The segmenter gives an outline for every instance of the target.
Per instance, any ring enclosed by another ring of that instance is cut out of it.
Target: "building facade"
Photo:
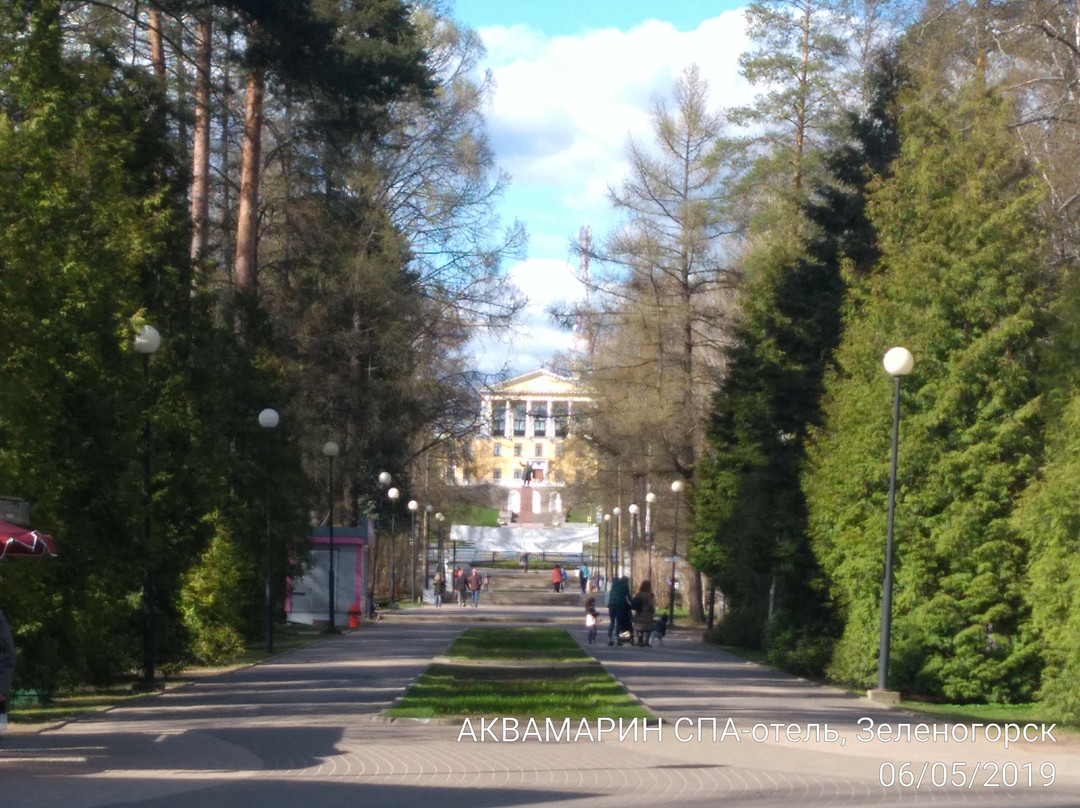
[[[588,460],[582,456],[580,443],[572,440],[576,425],[591,410],[592,400],[575,379],[545,370],[535,370],[489,388],[482,394],[481,435],[470,443],[470,468],[456,468],[457,482],[465,484],[486,484],[502,491],[498,496],[500,508],[517,517],[526,514],[540,515],[557,522],[563,510],[563,488],[581,481],[588,472]]]

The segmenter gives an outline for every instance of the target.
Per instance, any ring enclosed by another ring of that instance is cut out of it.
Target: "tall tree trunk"
[[[210,13],[205,11],[196,25],[196,71],[193,146],[192,155],[191,217],[192,225],[191,258],[196,261],[202,257],[207,247],[208,240],[209,196],[211,61],[212,50],[211,41],[212,27]]]
[[[155,8],[150,11],[149,29],[152,66],[155,74],[159,79],[165,76],[166,67],[165,62],[163,32],[163,15],[160,9]]]
[[[252,69],[248,76],[245,103],[245,125],[241,161],[241,183],[237,227],[234,275],[234,288],[238,291],[246,291],[254,284],[257,267],[258,219],[258,205],[261,159],[261,144],[262,112],[264,93],[264,75],[260,69]]]

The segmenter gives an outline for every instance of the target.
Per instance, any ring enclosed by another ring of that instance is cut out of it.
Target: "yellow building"
[[[498,496],[500,509],[521,517],[545,514],[557,522],[563,511],[563,490],[567,485],[582,482],[588,471],[588,463],[581,455],[581,448],[571,440],[575,423],[588,414],[593,402],[574,378],[543,370],[535,370],[494,386],[482,393],[481,436],[473,441],[470,448],[476,478],[458,480],[465,483],[491,485],[506,492]]]

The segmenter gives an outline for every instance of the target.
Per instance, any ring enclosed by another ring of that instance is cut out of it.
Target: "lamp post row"
[[[133,342],[133,350],[143,356],[144,394],[144,481],[143,490],[144,524],[143,528],[144,562],[142,603],[143,619],[143,685],[151,685],[155,682],[154,601],[154,581],[152,559],[152,489],[150,395],[150,358],[161,346],[161,334],[151,325],[142,325]],[[893,547],[898,451],[900,380],[913,370],[914,360],[910,350],[895,346],[884,355],[883,366],[894,382],[889,486],[878,668],[878,691],[887,691],[891,619]],[[266,433],[266,571],[265,582],[266,646],[268,654],[273,652],[272,548],[271,513],[272,471],[270,436],[280,419],[277,410],[265,408],[258,415],[258,423]],[[328,527],[329,549],[329,595],[328,624],[330,632],[335,630],[335,588],[333,462],[340,452],[337,442],[327,441],[322,448],[328,463],[329,507]],[[620,507],[614,507],[603,519],[607,550],[605,554],[605,577],[609,579],[620,572],[619,556],[622,537]],[[680,497],[684,489],[684,481],[676,480],[670,485],[676,501],[672,548],[669,600],[669,624],[673,626]],[[407,506],[410,512],[410,597],[415,601],[416,512],[420,506],[416,500],[410,500]],[[655,492],[646,493],[646,508],[643,531],[648,553],[648,576],[652,575],[652,506],[656,500]],[[390,605],[396,605],[395,515],[392,510]],[[630,574],[633,575],[633,556],[639,506],[630,503]],[[435,513],[439,565],[443,560],[442,527],[443,513]],[[426,587],[428,571],[428,542],[425,530],[424,574]],[[397,488],[391,486],[386,493],[392,504],[401,496]],[[385,470],[378,475],[380,484],[387,487],[393,479]],[[428,504],[425,515],[431,516],[432,507]],[[612,515],[616,523],[613,538]]]

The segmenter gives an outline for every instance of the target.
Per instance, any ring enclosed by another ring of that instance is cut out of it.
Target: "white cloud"
[[[606,191],[619,185],[627,174],[626,149],[629,136],[644,144],[651,143],[651,112],[656,99],[669,97],[675,80],[693,62],[710,84],[710,98],[715,108],[747,104],[753,94],[738,72],[738,57],[748,46],[742,13],[734,10],[705,21],[692,31],[679,31],[667,21],[647,20],[631,30],[598,29],[571,36],[548,37],[524,25],[480,28],[489,55],[483,66],[491,71],[496,82],[487,124],[498,162],[512,177],[506,216],[523,220],[530,233],[532,259],[512,266],[509,276],[531,300],[517,331],[495,344],[489,338],[476,349],[482,368],[489,371],[507,362],[513,372],[525,372],[550,360],[553,353],[569,349],[572,335],[552,327],[544,310],[554,301],[577,298],[581,293],[567,262],[569,241],[587,221],[601,239],[615,221]]]
[[[505,364],[515,373],[528,371],[549,363],[554,354],[571,350],[573,334],[553,324],[547,312],[552,305],[575,301],[583,295],[583,288],[576,282],[571,264],[555,259],[536,258],[519,262],[508,269],[508,279],[528,298],[528,305],[518,324],[509,331],[499,335],[488,334],[474,341],[473,350],[479,360],[481,369],[487,372],[498,371]]]
[[[628,136],[649,141],[652,101],[668,95],[677,76],[695,61],[710,82],[711,97],[717,106],[745,103],[752,95],[738,73],[737,59],[747,45],[741,12],[731,11],[706,21],[693,31],[680,32],[667,22],[648,20],[632,30],[598,29],[577,35],[548,38],[525,26],[481,28],[480,33],[489,49],[488,65],[497,83],[488,122],[500,161],[517,182],[558,187],[560,200],[572,210],[585,211],[606,204],[604,197],[607,187],[618,184],[626,172],[625,153]]]

